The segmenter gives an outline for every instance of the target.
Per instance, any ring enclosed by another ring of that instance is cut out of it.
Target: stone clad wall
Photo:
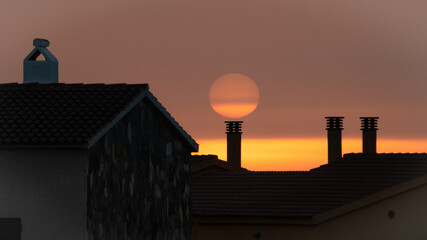
[[[90,149],[89,158],[88,183],[88,208],[87,225],[90,239],[191,239],[190,189],[190,174],[189,165],[190,149],[187,144],[173,127],[150,102],[142,101],[113,128]]]

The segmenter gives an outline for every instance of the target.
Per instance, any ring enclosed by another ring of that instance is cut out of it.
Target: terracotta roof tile
[[[6,145],[77,144],[85,143],[116,116],[134,99],[144,90],[148,89],[147,84],[130,85],[126,84],[113,84],[109,85],[99,84],[18,84],[0,84],[0,145]]]
[[[381,154],[369,156],[361,154],[346,154],[342,160],[332,164],[327,164],[307,172],[250,172],[230,173],[224,172],[207,174],[192,180],[192,203],[194,216],[213,216],[254,217],[258,216],[271,217],[300,218],[310,218],[317,214],[324,212],[414,178],[427,174],[427,154]]]

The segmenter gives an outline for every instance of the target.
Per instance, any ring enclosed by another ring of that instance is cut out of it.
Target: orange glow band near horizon
[[[309,170],[327,163],[327,138],[274,138],[246,139],[242,138],[242,166],[248,170],[261,171],[292,171]],[[427,139],[409,139],[405,140],[395,139],[382,139],[377,141],[377,153],[386,153],[427,152]],[[218,155],[219,159],[226,161],[226,138],[222,139],[201,139],[197,140],[199,147],[199,152],[192,154],[194,155],[211,154]],[[343,138],[342,143],[342,150],[343,154],[352,152],[359,153],[362,151],[362,139],[354,138]]]

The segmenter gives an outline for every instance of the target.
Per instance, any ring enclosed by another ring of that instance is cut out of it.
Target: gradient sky
[[[194,139],[201,142],[213,139],[225,139],[225,118],[215,113],[209,105],[209,86],[220,76],[227,73],[239,73],[247,75],[257,83],[260,91],[260,105],[252,114],[239,120],[243,120],[244,139],[321,139],[326,137],[324,116],[345,116],[343,137],[348,138],[361,138],[359,116],[379,116],[379,139],[427,139],[427,13],[427,0],[361,0],[355,1],[329,0],[325,1],[273,0],[135,0],[123,1],[101,0],[97,1],[79,0],[2,0],[0,4],[0,53],[0,82],[22,82],[22,60],[32,49],[32,38],[41,37],[51,41],[50,51],[59,59],[59,81],[67,83],[149,83],[151,91]]]

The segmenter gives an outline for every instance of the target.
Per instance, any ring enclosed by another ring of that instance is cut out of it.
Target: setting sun
[[[258,105],[259,97],[259,93],[258,88],[254,81],[245,75],[234,73],[226,74],[215,80],[210,89],[209,96],[210,103],[215,112],[227,118],[238,118],[246,116],[254,111]]]

